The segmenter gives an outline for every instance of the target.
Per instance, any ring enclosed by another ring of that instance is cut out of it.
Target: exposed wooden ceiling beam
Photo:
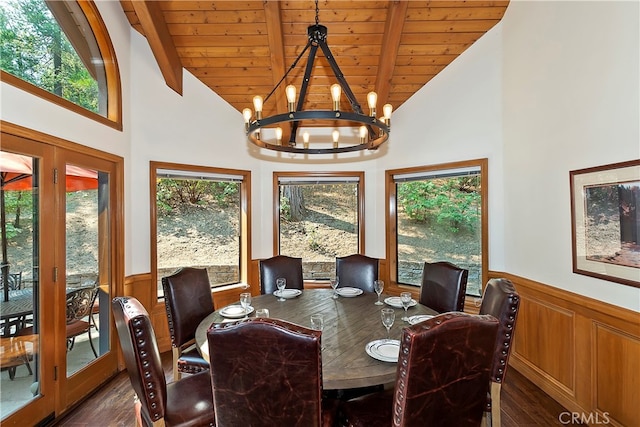
[[[375,90],[378,95],[378,101],[379,111],[381,111],[381,106],[388,102],[391,83],[397,56],[399,50],[400,42],[409,2],[406,0],[398,0],[390,3],[386,21],[384,35],[380,53],[375,86]]]
[[[182,65],[176,49],[164,19],[163,14],[158,2],[154,1],[135,1],[131,2],[156,60],[167,85],[182,96]]]
[[[285,69],[284,39],[283,35],[279,1],[277,0],[264,1],[264,6],[271,60],[271,66],[273,85],[275,87],[285,73]],[[276,110],[279,115],[288,111],[284,93],[284,86],[278,88],[274,94],[275,98],[272,102],[276,102]]]

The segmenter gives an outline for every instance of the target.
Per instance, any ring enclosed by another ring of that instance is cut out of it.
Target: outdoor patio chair
[[[68,292],[66,296],[66,324],[67,350],[71,351],[74,346],[76,337],[87,332],[90,345],[96,359],[98,355],[93,343],[91,335],[91,329],[95,327],[90,319],[99,288],[95,287],[84,287]]]

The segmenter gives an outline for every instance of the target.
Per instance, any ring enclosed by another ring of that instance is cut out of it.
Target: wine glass
[[[244,318],[246,319],[248,316],[248,307],[250,306],[251,302],[251,293],[241,293],[240,296],[240,303],[244,310],[245,315]]]
[[[380,300],[380,296],[384,288],[384,282],[381,280],[375,280],[374,283],[374,289],[377,294],[378,299],[375,303],[375,305],[383,305],[383,304]]]
[[[279,301],[285,301],[285,299],[283,296],[283,292],[286,287],[286,279],[284,278],[277,278],[276,281],[276,285],[279,291],[280,296],[278,300]]]
[[[337,291],[336,290],[338,286],[339,282],[339,278],[336,276],[335,278],[331,279],[330,283],[333,290],[333,294],[332,297],[333,299],[337,299],[338,297]]]
[[[311,328],[318,331],[322,331],[324,326],[324,318],[322,314],[312,314],[310,320],[311,318]]]
[[[402,316],[402,320],[408,322],[409,320],[407,313],[408,308],[412,300],[412,296],[411,292],[402,292],[400,295],[402,305],[405,311],[405,314],[403,318]]]
[[[393,325],[395,320],[395,313],[394,309],[390,308],[383,308],[381,311],[381,318],[383,326],[387,329],[387,336],[389,340],[390,338],[390,329]]]

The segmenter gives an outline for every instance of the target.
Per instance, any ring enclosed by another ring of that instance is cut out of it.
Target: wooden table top
[[[324,316],[324,327],[322,335],[323,386],[325,390],[346,389],[384,384],[395,381],[397,364],[377,360],[369,356],[365,350],[366,344],[374,340],[386,338],[387,332],[381,322],[380,310],[389,305],[374,305],[377,298],[375,293],[365,293],[357,297],[332,299],[332,289],[306,289],[298,297],[280,302],[274,295],[265,295],[253,296],[251,305],[254,309],[265,308],[269,309],[270,317],[284,320],[310,328],[310,315],[321,312]],[[204,358],[208,360],[207,331],[211,324],[230,320],[221,316],[218,309],[202,321],[196,332],[196,342]],[[396,310],[396,319],[390,333],[391,339],[400,339],[401,329],[409,324],[401,320],[405,311],[401,308]],[[437,314],[431,309],[419,304],[408,309],[408,315],[427,314]],[[381,301],[385,298],[383,293]]]
[[[30,314],[33,312],[33,289],[22,289],[18,290],[9,290],[9,301],[0,301],[0,319],[3,319],[22,316]]]

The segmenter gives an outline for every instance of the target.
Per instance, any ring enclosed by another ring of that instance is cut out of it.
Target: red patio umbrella
[[[2,240],[2,269],[4,284],[4,300],[8,301],[8,280],[9,266],[7,256],[6,224],[5,209],[5,190],[12,190],[17,191],[28,190],[32,189],[33,161],[32,157],[1,151],[0,152],[0,233]],[[66,169],[65,187],[67,192],[94,189],[98,189],[98,175],[96,171],[91,170],[67,164]]]

